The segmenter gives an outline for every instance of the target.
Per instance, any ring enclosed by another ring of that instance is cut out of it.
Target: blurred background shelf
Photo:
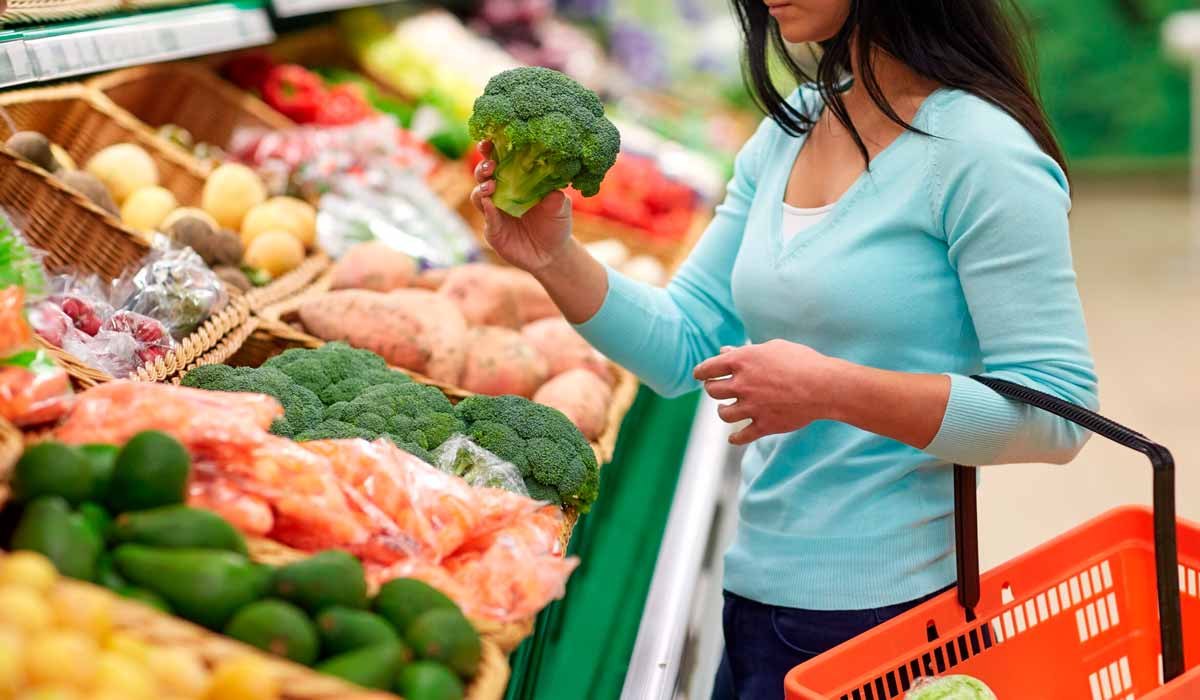
[[[276,16],[282,18],[289,18],[365,6],[380,4],[388,0],[272,0],[272,8]]]
[[[271,43],[275,37],[268,12],[261,3],[244,0],[164,9],[42,26],[33,26],[0,31],[0,87],[55,80],[110,69],[189,57]]]

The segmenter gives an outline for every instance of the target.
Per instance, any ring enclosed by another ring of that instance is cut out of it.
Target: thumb
[[[556,190],[545,196],[535,207],[539,214],[556,218],[567,218],[571,212],[571,201],[562,190]]]

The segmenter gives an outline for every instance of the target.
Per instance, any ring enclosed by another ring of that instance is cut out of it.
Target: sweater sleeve
[[[654,391],[665,396],[677,396],[698,387],[691,373],[698,363],[718,353],[721,346],[744,344],[746,333],[733,305],[731,286],[732,269],[740,247],[750,205],[753,200],[763,152],[770,137],[769,120],[765,120],[735,158],[735,172],[724,200],[697,244],[665,289],[636,282],[610,268],[608,272],[608,291],[601,308],[592,318],[575,327],[590,343],[614,361],[633,372]]]
[[[984,374],[1043,391],[1094,410],[1098,404],[1096,379],[1071,257],[1068,230],[1069,195],[1065,176],[1055,161],[1041,151],[1024,130],[1002,137],[998,140],[959,142],[937,139],[932,166],[941,190],[934,206],[935,225],[941,224],[948,246],[949,262],[957,272],[981,351]],[[1027,462],[1066,463],[1079,452],[1090,433],[1056,416],[1005,398],[964,375],[952,374],[949,400],[940,429],[925,451],[951,462],[976,465]]]

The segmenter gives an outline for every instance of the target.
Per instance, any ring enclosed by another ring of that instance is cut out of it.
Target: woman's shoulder
[[[957,155],[976,156],[1027,151],[1029,149],[1040,150],[1033,136],[1007,110],[985,98],[960,89],[942,88],[930,95],[921,111],[921,120],[915,125],[932,136],[945,150]]]

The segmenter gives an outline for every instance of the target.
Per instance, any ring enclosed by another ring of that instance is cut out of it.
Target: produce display
[[[368,687],[387,690],[398,686],[401,667],[415,659],[450,681],[439,681],[462,695],[462,683],[474,676],[481,654],[478,634],[453,603],[417,580],[398,580],[386,584],[370,599],[362,563],[349,553],[332,549],[284,566],[272,567],[250,561],[243,536],[219,515],[184,505],[192,459],[182,445],[162,432],[146,431],[134,435],[121,447],[93,443],[76,448],[52,441],[32,445],[16,464],[13,480],[15,523],[7,544],[11,550],[41,553],[63,575],[96,583],[122,595],[184,618],[267,652]],[[357,631],[365,626],[390,631],[390,639],[371,639]],[[331,649],[322,649],[322,637],[332,640]],[[79,612],[98,614],[90,605]]]

